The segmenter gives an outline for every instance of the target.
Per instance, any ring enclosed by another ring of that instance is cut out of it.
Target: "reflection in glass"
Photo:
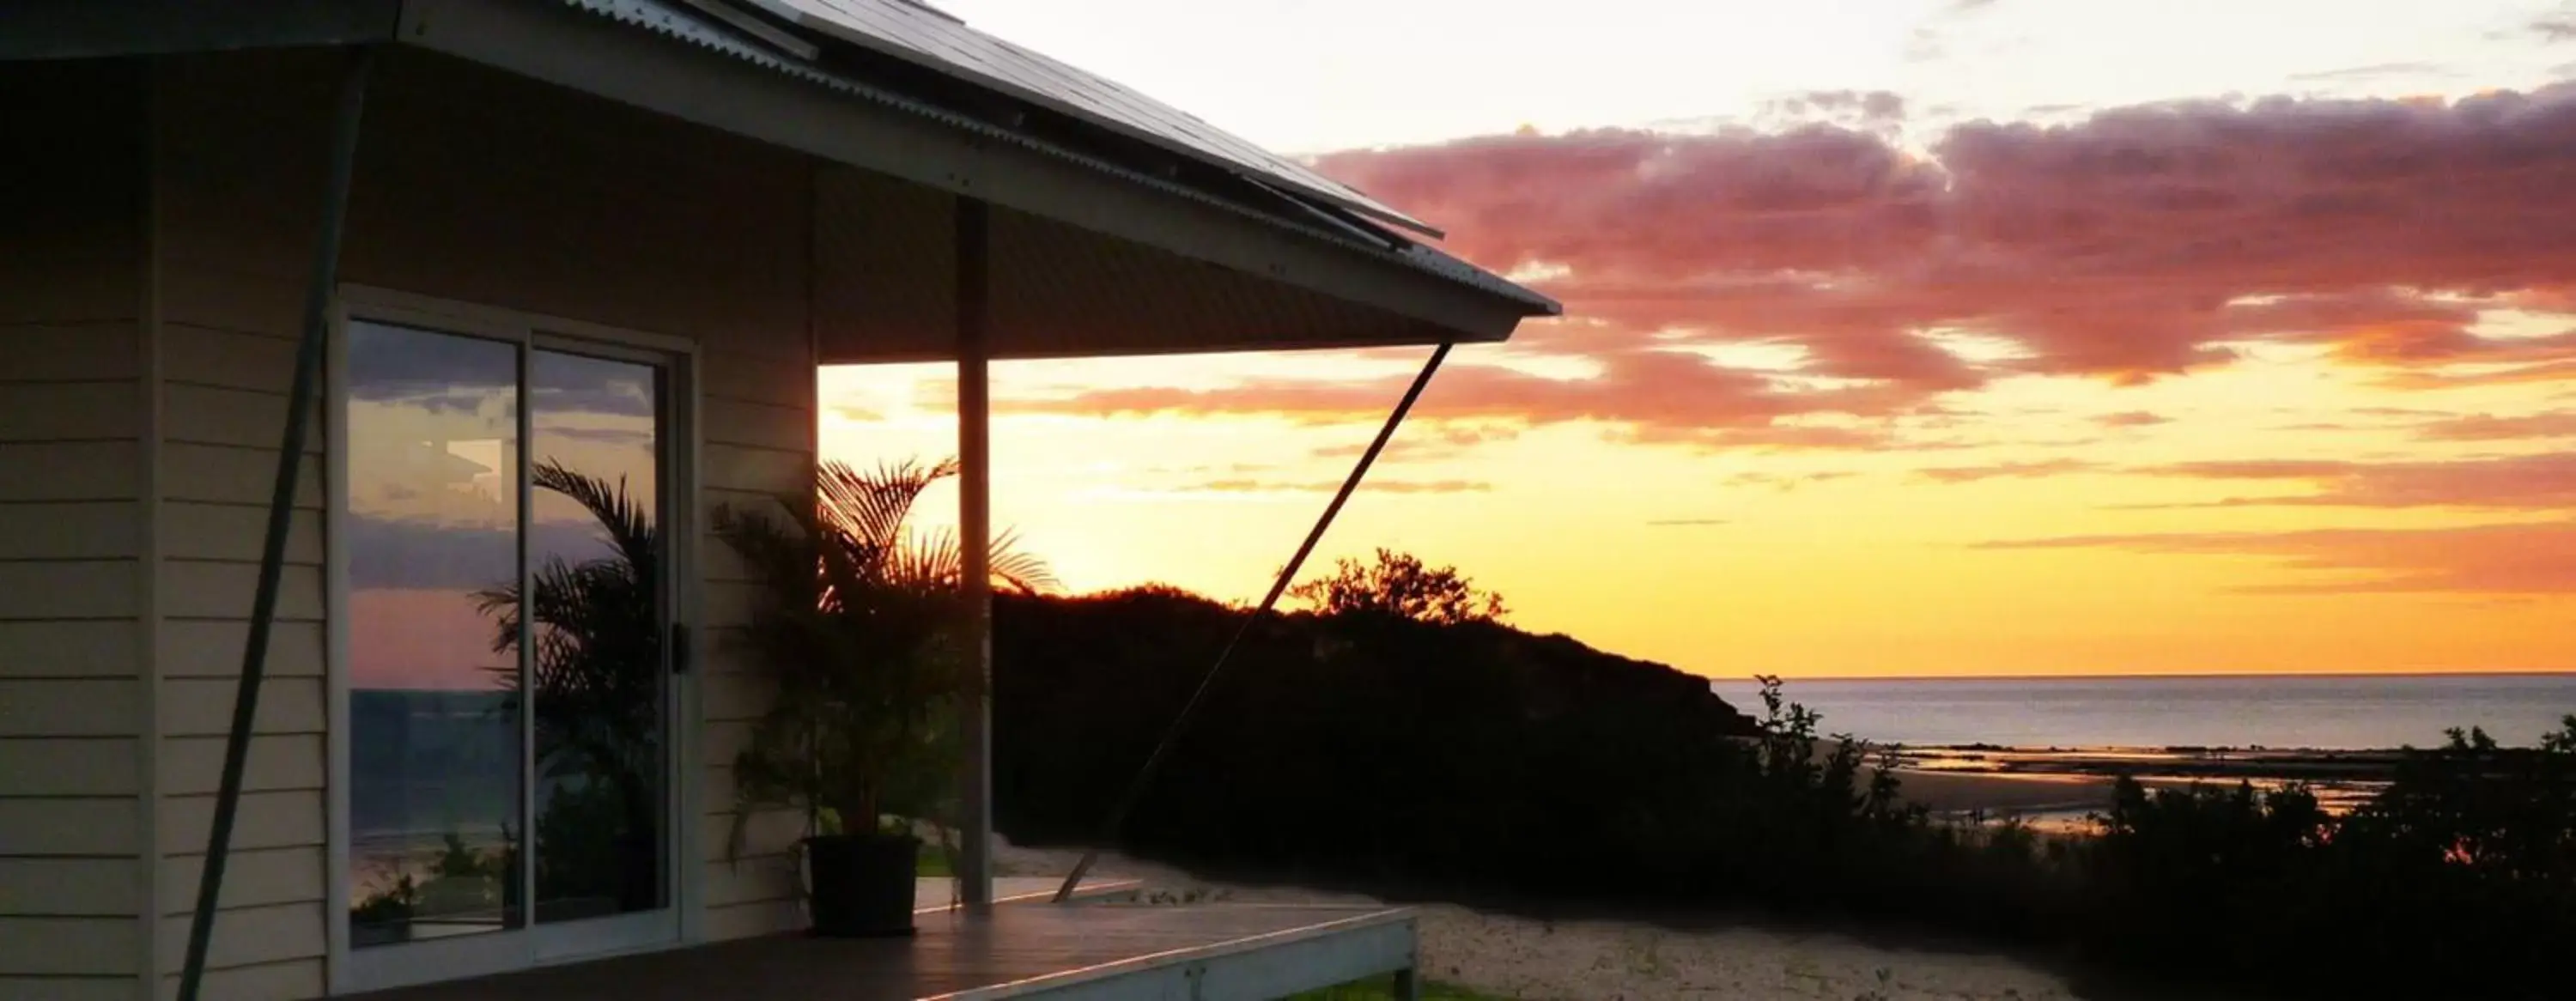
[[[513,345],[369,323],[352,323],[348,335],[345,490],[348,516],[342,539],[350,579],[346,621],[350,694],[350,915],[353,945],[363,946],[521,926],[522,726],[510,696],[521,661],[514,642],[494,646],[477,592],[518,574],[518,349]]]
[[[538,922],[551,922],[654,909],[665,904],[663,840],[664,609],[657,510],[658,372],[648,365],[537,350],[531,363],[534,534],[529,545],[534,591],[535,883]],[[505,646],[519,635],[515,589],[490,595]]]

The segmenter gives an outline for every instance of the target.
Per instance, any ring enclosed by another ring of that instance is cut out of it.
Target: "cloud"
[[[1812,123],[1826,123],[1893,138],[1901,134],[1907,115],[1907,104],[1902,96],[1889,91],[1820,90],[1803,92],[1766,101],[1752,123],[1773,128],[1787,128]]]
[[[1704,448],[1914,446],[1893,422],[2003,378],[2034,373],[2133,384],[2233,363],[2248,342],[2320,345],[2336,363],[2380,372],[2391,389],[2428,389],[2505,381],[2576,380],[2576,337],[2482,337],[2483,322],[2500,311],[2576,312],[2576,83],[2450,101],[2273,98],[2173,102],[2109,109],[2049,124],[1971,121],[1903,145],[1877,130],[1814,122],[1770,130],[1726,126],[1686,133],[1617,129],[1497,136],[1318,157],[1320,169],[1454,230],[1448,249],[1500,271],[1522,273],[1567,304],[1571,320],[1531,323],[1510,347],[1462,352],[1421,401],[1420,419],[1520,428],[1577,421],[1613,425],[1623,440]],[[1311,424],[1379,421],[1402,391],[1404,376],[1355,381],[1258,379],[1212,389],[1130,388],[1004,402],[1011,409],[1090,414],[1256,414]],[[1800,97],[1817,109],[1867,112],[1871,94]]]
[[[1952,0],[1911,30],[1901,56],[1907,62],[1927,62],[1940,60],[1948,55],[1948,25],[1964,20],[1993,5],[1996,0]]]
[[[350,587],[360,590],[390,589],[472,591],[513,583],[517,575],[518,534],[511,530],[351,513],[342,542],[348,554]],[[578,562],[612,555],[596,523],[584,522],[537,522],[527,542],[540,558],[551,555]]]
[[[1972,122],[1948,129],[1921,156],[1866,132],[1828,127],[1674,135],[1624,129],[1495,138],[1322,157],[1323,169],[1456,229],[1454,249],[1494,267],[1549,263],[1563,273],[1543,283],[1576,314],[1628,330],[1680,330],[1709,341],[1785,340],[1809,349],[1808,371],[1933,389],[1974,385],[1998,368],[2138,381],[2230,360],[2224,342],[2322,316],[2325,336],[2360,360],[2397,361],[2481,347],[2462,322],[2520,292],[2564,290],[2576,273],[2576,176],[2562,162],[2576,142],[2576,85],[2496,93],[2446,103],[2337,99],[2180,102],[2111,109],[2065,124]],[[2008,337],[2031,356],[2009,366],[1975,366],[1921,340],[1930,329],[1970,329]]]
[[[1920,468],[1912,475],[1929,483],[1956,484],[2003,478],[2033,478],[2086,473],[2214,481],[2277,482],[2304,488],[2305,492],[2235,496],[2212,501],[2111,505],[2120,510],[2289,506],[2399,509],[2444,507],[2468,509],[2531,511],[2576,510],[2576,454],[2542,454],[2443,460],[2373,462],[2348,460],[2281,459],[2196,461],[2149,465],[2114,465],[2071,457],[1970,466]]]
[[[2146,411],[2129,411],[2098,416],[2094,419],[2095,423],[2107,428],[2125,428],[2149,426],[2169,423],[2171,418]]]
[[[1939,483],[1950,484],[1965,483],[2000,478],[2037,478],[2069,473],[2093,471],[2100,468],[2099,463],[2069,458],[2002,463],[1991,465],[1967,467],[1938,467],[1915,470],[1917,478]]]
[[[541,426],[536,430],[540,442],[549,437],[558,437],[606,445],[645,448],[649,448],[655,440],[655,433],[651,429],[634,427],[613,427]]]
[[[2290,480],[2307,482],[2313,492],[2293,495],[2236,497],[2198,506],[2321,506],[2387,508],[2445,507],[2523,510],[2576,509],[2576,455],[2540,454],[2460,460],[2375,463],[2321,460],[2206,461],[2133,468],[2133,472],[2216,480]]]
[[[1193,484],[1183,489],[1199,491],[1233,493],[1336,492],[1344,485],[1342,480],[1292,481],[1269,481],[1249,479],[1224,479]],[[1451,494],[1491,491],[1490,482],[1465,480],[1410,481],[1400,480],[1364,479],[1358,491],[1397,494]]]
[[[1678,428],[1666,426],[1650,426],[1610,436],[1612,440],[1630,444],[1689,444],[1705,450],[1743,450],[1771,452],[1870,450],[1894,447],[1897,437],[1885,429],[1793,424],[1776,424],[1756,427],[1720,428]]]
[[[1724,485],[1733,487],[1766,486],[1785,492],[1795,490],[1803,486],[1856,476],[1854,471],[1819,471],[1799,474],[1789,474],[1758,472],[1744,472],[1733,474],[1722,481]]]
[[[1276,471],[1282,468],[1279,464],[1241,462],[1220,464],[1158,465],[1137,468],[1134,472],[1148,474],[1168,474],[1202,476],[1225,474],[1235,476]]]
[[[2559,411],[2508,417],[2480,414],[2450,418],[2421,425],[2415,429],[2416,436],[2427,440],[2442,441],[2489,441],[2576,436],[2576,412]]]
[[[506,422],[518,392],[518,348],[512,344],[360,321],[349,328],[345,378],[351,397],[372,402],[418,406],[443,414],[480,414]],[[578,413],[649,419],[657,414],[653,371],[645,365],[541,350],[531,353],[528,397],[538,418]]]
[[[2288,79],[2298,82],[2345,82],[2359,80],[2371,80],[2393,76],[2456,75],[2449,69],[2439,64],[2418,61],[2381,63],[2331,70],[2294,74]]]
[[[1816,427],[1773,427],[1782,418],[1824,412],[1876,416],[1899,413],[1919,395],[1870,385],[1808,392],[1784,388],[1764,372],[1721,366],[1697,354],[1638,344],[1608,348],[1588,358],[1600,371],[1588,377],[1556,378],[1493,365],[1461,365],[1439,376],[1425,392],[1413,418],[1438,422],[1511,422],[1525,427],[1584,421],[1632,427],[1636,440],[1726,445],[1870,447],[1883,439],[1851,430]],[[1295,378],[1255,379],[1220,388],[1134,387],[1099,390],[1055,398],[997,401],[996,407],[1021,412],[1122,416],[1223,414],[1274,417],[1308,425],[1383,420],[1412,377],[1392,376],[1347,382]]]
[[[1995,550],[2097,548],[2137,553],[2272,557],[2284,568],[2328,574],[2328,579],[2242,586],[2235,590],[2265,594],[2452,593],[2491,595],[2576,594],[2576,521],[2537,524],[2499,524],[2436,529],[2329,529],[2279,533],[2187,533],[2071,536],[1987,541],[1972,548]]]
[[[1518,436],[1519,429],[1507,425],[1446,423],[1409,420],[1379,455],[1380,462],[1432,461],[1456,458],[1482,444],[1512,440]],[[1351,443],[1313,449],[1309,455],[1323,459],[1355,459],[1366,451],[1368,443]]]

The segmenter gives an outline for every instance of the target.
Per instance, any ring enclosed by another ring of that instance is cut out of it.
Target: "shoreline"
[[[2151,789],[2251,783],[2259,792],[2304,783],[2328,812],[2342,813],[2362,804],[2385,787],[2404,752],[2401,748],[2366,750],[2172,747],[2020,748],[1973,744],[1946,746],[1888,746],[1895,756],[1900,797],[1948,819],[2038,819],[2064,827],[2082,822],[2086,814],[2108,809],[2117,778],[2132,777]]]

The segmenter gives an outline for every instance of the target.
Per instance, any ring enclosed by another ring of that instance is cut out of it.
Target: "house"
[[[246,648],[268,622],[202,984],[207,997],[277,1000],[448,981],[601,956],[660,953],[798,928],[794,817],[754,816],[733,846],[730,759],[763,695],[711,635],[741,621],[753,586],[705,532],[714,507],[813,489],[817,365],[935,359],[959,364],[968,534],[985,532],[985,362],[995,359],[1493,342],[1555,303],[1433,249],[1426,224],[1125,88],[990,37],[912,0],[299,0],[237,5],[144,0],[24,0],[0,7],[0,997],[157,999],[177,990],[221,793]],[[605,693],[546,681],[564,623],[540,607],[532,643],[514,641],[531,582],[622,558],[621,656],[650,660],[643,688]],[[283,444],[302,426],[288,495],[278,495]],[[299,350],[320,349],[299,422]],[[275,572],[271,616],[259,617],[264,565]],[[964,891],[980,905],[991,885],[977,864]]]

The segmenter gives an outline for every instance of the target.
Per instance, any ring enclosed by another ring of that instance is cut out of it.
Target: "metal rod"
[[[1449,354],[1453,345],[1445,341],[1436,349],[1289,562],[1281,570],[1265,597],[1246,617],[1104,821],[1102,828],[1053,897],[1055,903],[1067,902],[1104,847],[1114,842],[1128,814],[1139,802],[1172,746],[1205,700],[1220,672],[1257,622],[1274,608],[1301,568]]]
[[[324,355],[330,302],[334,289],[366,89],[374,54],[370,45],[353,49],[336,105],[325,198],[289,396],[263,550],[216,801],[177,994],[179,1001],[196,1001],[201,988],[209,943],[221,892],[279,591],[286,545],[310,417]]]
[[[992,904],[991,624],[990,521],[991,462],[989,432],[989,210],[984,200],[960,197],[956,209],[957,374],[960,483],[960,590],[971,649],[968,667],[974,680],[963,717],[962,832],[957,876],[962,904],[973,910]]]
[[[520,827],[513,839],[506,822],[503,827],[503,851],[511,863],[501,875],[515,891],[518,907],[504,907],[504,928],[528,927],[536,912],[536,856],[532,834],[537,813],[539,775],[535,701],[541,697],[536,684],[538,622],[534,502],[535,344],[523,342],[514,346],[515,363],[512,408],[515,413],[512,499],[519,603],[515,666],[516,760],[518,777],[517,818]],[[513,894],[505,893],[505,904]]]

